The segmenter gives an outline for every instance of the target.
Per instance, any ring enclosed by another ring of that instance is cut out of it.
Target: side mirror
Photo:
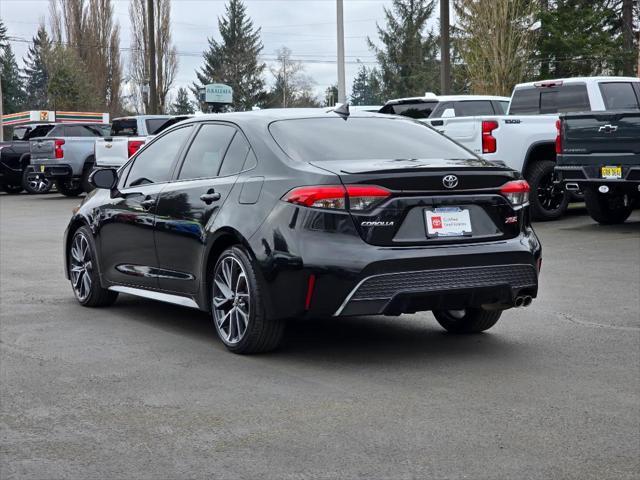
[[[452,108],[449,108],[445,109],[441,116],[441,118],[450,118],[455,117],[455,110]]]
[[[111,190],[116,187],[118,180],[118,174],[116,169],[110,168],[101,168],[93,171],[90,175],[89,179],[89,183],[96,188],[101,189],[107,189]]]

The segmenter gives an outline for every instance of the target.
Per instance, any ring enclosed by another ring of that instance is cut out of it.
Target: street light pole
[[[440,13],[441,47],[441,66],[440,70],[441,76],[441,94],[446,95],[450,93],[450,43],[449,32],[450,28],[449,11],[449,0],[440,0]]]
[[[337,55],[338,77],[338,103],[346,103],[345,67],[344,36],[343,4],[343,0],[337,0]]]

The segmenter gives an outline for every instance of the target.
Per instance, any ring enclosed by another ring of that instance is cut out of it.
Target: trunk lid
[[[388,246],[436,245],[446,243],[465,243],[513,238],[518,234],[523,220],[523,209],[516,211],[499,192],[501,186],[508,182],[519,178],[519,174],[511,169],[480,159],[469,160],[443,159],[399,159],[393,160],[322,161],[311,164],[337,174],[344,185],[374,185],[387,188],[392,194],[372,208],[365,211],[349,210],[363,241],[373,245]],[[464,224],[462,234],[444,236],[429,230],[428,223],[445,219],[461,220]]]

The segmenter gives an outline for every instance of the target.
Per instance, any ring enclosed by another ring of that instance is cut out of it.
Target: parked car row
[[[189,117],[185,116],[159,115],[152,116],[142,116],[115,118],[111,124],[87,123],[47,123],[26,125],[14,128],[12,141],[0,143],[0,187],[8,193],[19,193],[24,190],[30,193],[47,193],[55,184],[59,193],[68,196],[77,196],[92,189],[88,179],[94,168],[106,166],[120,166],[147,141],[167,127]]]

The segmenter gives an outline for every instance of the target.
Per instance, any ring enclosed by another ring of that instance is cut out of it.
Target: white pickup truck
[[[139,116],[122,117],[113,119],[109,136],[96,140],[94,149],[95,167],[100,168],[108,167],[117,168],[125,164],[128,159],[143,145],[149,140],[171,125],[191,117],[187,115],[137,115]]]
[[[640,109],[640,79],[633,77],[586,77],[543,81],[519,84],[515,86],[506,115],[492,115],[430,119],[421,120],[487,160],[498,160],[515,169],[521,171],[531,186],[532,194],[530,198],[534,218],[541,220],[552,220],[560,217],[564,212],[569,201],[569,195],[555,179],[554,172],[556,153],[557,121],[560,113],[628,109]]]

